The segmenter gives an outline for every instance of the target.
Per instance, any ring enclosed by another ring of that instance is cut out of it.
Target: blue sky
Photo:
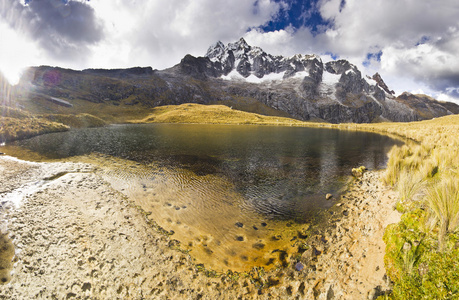
[[[201,56],[205,54],[208,47],[219,40],[226,44],[244,37],[249,44],[263,48],[266,52],[277,55],[312,54],[321,55],[324,61],[335,59],[347,59],[358,66],[362,73],[370,75],[379,72],[391,89],[399,93],[405,91],[428,94],[443,100],[458,100],[459,94],[459,2],[455,0],[321,0],[308,1],[286,0],[68,0],[0,0],[0,38],[9,43],[0,43],[0,70],[14,83],[25,67],[32,65],[55,65],[74,69],[93,68],[119,68],[137,66],[150,66],[161,69],[173,66],[186,54]]]
[[[286,5],[281,8],[277,16],[260,27],[262,30],[267,32],[286,29],[289,26],[293,26],[293,28],[307,27],[314,33],[320,32],[321,28],[331,25],[329,21],[323,19],[317,7],[319,1],[299,1],[293,0],[283,1],[277,0],[276,3],[285,3]],[[342,5],[345,4],[343,0]]]

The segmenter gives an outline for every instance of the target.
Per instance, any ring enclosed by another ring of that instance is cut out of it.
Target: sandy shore
[[[253,271],[249,274],[228,274],[215,278],[206,276],[205,271],[195,266],[188,254],[175,250],[173,236],[166,236],[148,223],[145,215],[124,196],[110,187],[93,165],[78,163],[30,163],[0,155],[0,229],[11,238],[15,251],[5,279],[6,283],[0,284],[0,299],[25,299],[40,298],[65,299],[291,299],[372,299],[390,288],[385,273],[383,259],[385,246],[382,237],[386,225],[399,221],[400,216],[393,208],[397,196],[379,181],[380,172],[367,172],[362,179],[355,182],[331,210],[329,223],[321,230],[316,231],[307,241],[309,248],[302,256],[300,260],[292,258],[289,267],[265,272]]]

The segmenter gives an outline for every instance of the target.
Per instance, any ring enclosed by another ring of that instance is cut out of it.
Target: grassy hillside
[[[99,118],[89,114],[83,113],[75,115],[55,114],[51,114],[43,115],[41,117],[50,121],[61,123],[69,126],[72,128],[82,128],[97,127],[101,127],[107,125],[107,122]]]
[[[69,130],[69,127],[61,123],[54,122],[38,117],[33,116],[21,110],[11,108],[3,106],[0,106],[0,143],[21,139],[29,138],[37,135],[54,132],[64,131]]]
[[[172,105],[162,106],[154,108],[148,116],[139,120],[131,120],[130,123],[190,123],[213,124],[243,124],[266,125],[302,126],[309,123],[288,118],[268,116],[236,110],[223,105],[210,105],[188,104],[177,105]]]
[[[88,114],[79,114],[75,115],[57,114],[33,115],[23,110],[13,108],[4,106],[0,106],[0,143],[29,138],[35,136],[48,133],[66,131],[72,128],[95,127],[105,126],[107,123],[101,119]]]

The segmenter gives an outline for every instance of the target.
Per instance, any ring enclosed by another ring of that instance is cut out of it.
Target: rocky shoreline
[[[395,192],[383,186],[379,179],[382,171],[370,171],[351,184],[347,190],[331,209],[328,224],[314,231],[307,241],[308,247],[301,257],[291,258],[289,267],[267,271],[255,269],[246,274],[229,273],[213,278],[212,273],[194,264],[189,255],[178,250],[172,236],[165,235],[151,224],[142,212],[126,197],[113,189],[102,177],[94,165],[79,163],[31,163],[0,155],[0,204],[1,228],[3,235],[7,232],[14,245],[15,254],[12,260],[10,275],[0,287],[0,299],[54,298],[59,299],[292,299],[374,299],[390,289],[390,281],[385,274],[383,258],[385,246],[382,237],[386,225],[399,221],[400,215],[393,209],[396,199]]]

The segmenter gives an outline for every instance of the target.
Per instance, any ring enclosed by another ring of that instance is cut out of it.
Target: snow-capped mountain
[[[437,101],[427,101],[425,97],[412,97],[407,101],[394,95],[378,73],[371,76],[363,75],[358,68],[347,60],[331,61],[324,63],[319,55],[309,54],[297,54],[291,57],[277,56],[269,54],[258,47],[250,46],[242,37],[239,41],[225,45],[221,41],[209,47],[205,56],[196,58],[188,54],[175,69],[182,73],[212,83],[223,91],[227,91],[231,94],[253,99],[279,111],[286,112],[291,116],[304,120],[313,120],[320,119],[332,122],[370,122],[382,120],[401,121],[411,121],[449,114],[456,113],[455,106],[445,105]]]
[[[78,71],[44,66],[29,68],[23,75],[19,83],[13,90],[12,95],[16,94],[19,98],[50,105],[49,110],[57,109],[50,106],[57,105],[48,99],[59,98],[69,103],[76,102],[80,106],[84,101],[129,107],[135,105],[146,107],[183,103],[224,104],[237,109],[264,114],[291,117],[303,120],[325,121],[335,123],[347,122],[412,121],[432,118],[459,112],[459,106],[452,103],[444,103],[423,95],[414,95],[406,93],[396,97],[378,73],[371,76],[362,75],[360,70],[347,60],[331,61],[324,63],[318,55],[298,54],[291,57],[275,56],[264,52],[261,48],[248,45],[244,38],[239,41],[225,45],[219,42],[209,48],[205,56],[201,57],[186,56],[174,67],[164,70],[154,70],[150,67],[111,70],[93,69]]]
[[[297,54],[291,57],[275,56],[266,53],[261,48],[249,46],[242,37],[239,41],[225,45],[219,42],[209,48],[206,55],[212,63],[216,73],[221,79],[245,81],[252,83],[264,83],[292,78],[309,81],[316,84],[310,87],[315,89],[315,96],[322,98],[329,98],[335,100],[345,100],[347,93],[364,93],[370,97],[382,100],[386,97],[393,98],[394,92],[389,90],[378,73],[372,77],[363,76],[356,66],[345,60],[331,61],[324,64],[319,56]]]
[[[238,42],[230,43],[226,46],[219,42],[209,48],[206,55],[214,64],[215,68],[219,70],[227,79],[243,77],[253,82],[259,82],[263,81],[262,79],[268,80],[277,79],[285,79],[293,77],[304,77],[309,75],[308,70],[312,68],[321,61],[319,56],[313,55],[304,55],[299,54],[288,58],[281,56],[275,56],[268,54],[258,47],[253,47],[247,44],[242,37]]]

